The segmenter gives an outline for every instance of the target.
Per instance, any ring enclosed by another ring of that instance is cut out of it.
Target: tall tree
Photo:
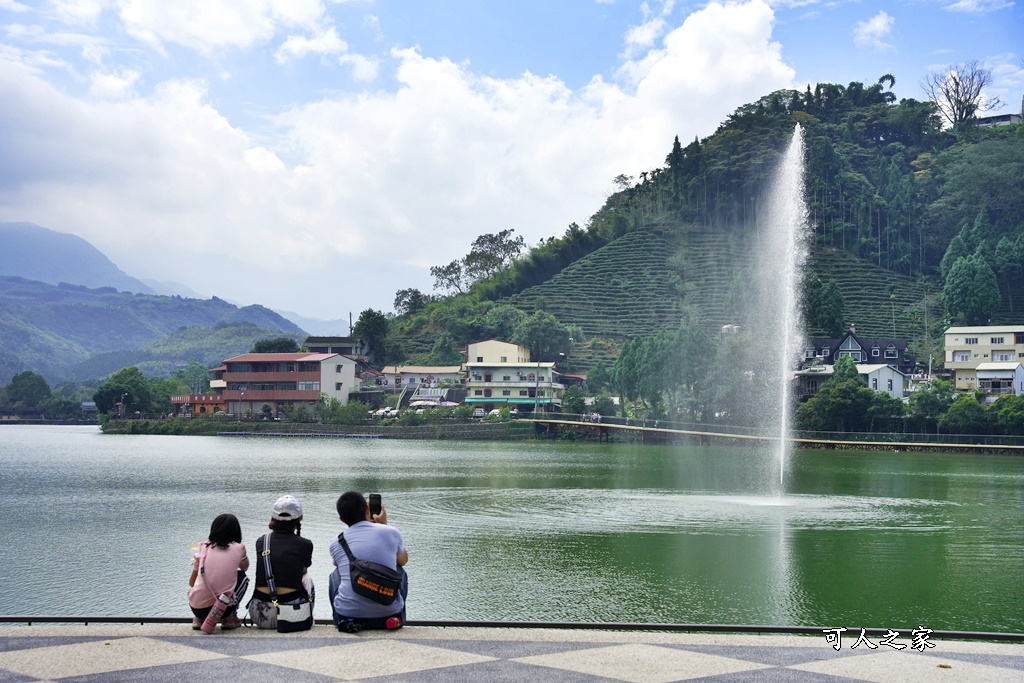
[[[33,408],[39,406],[51,393],[49,385],[41,375],[31,371],[24,371],[13,376],[11,382],[6,389],[7,398],[12,404]]]
[[[397,290],[393,304],[395,312],[399,315],[403,315],[415,313],[423,309],[430,300],[430,296],[423,294],[420,290],[413,288]]]
[[[922,88],[927,97],[934,102],[943,116],[956,129],[975,119],[978,114],[998,108],[1001,104],[999,98],[986,96],[985,89],[992,84],[992,74],[990,69],[983,68],[976,59],[948,66],[945,70],[928,73],[922,84]]]
[[[955,262],[947,275],[943,289],[943,299],[948,313],[962,316],[968,325],[977,325],[986,323],[999,303],[999,292],[995,274],[987,262],[978,255],[960,258]]]
[[[554,315],[541,311],[537,311],[526,318],[515,328],[512,341],[526,347],[530,350],[531,358],[534,362],[557,360],[560,353],[566,356],[570,354],[573,340],[567,327],[559,322]]]
[[[389,322],[387,318],[382,312],[369,308],[362,311],[353,328],[353,335],[366,341],[378,364],[383,365],[387,360],[387,344],[389,329]]]
[[[446,265],[440,266],[431,266],[430,271],[431,275],[434,279],[434,289],[447,292],[454,291],[458,293],[464,293],[466,284],[466,278],[463,269],[463,263],[459,260],[455,260]]]
[[[506,229],[494,234],[485,234],[478,237],[473,241],[470,252],[463,260],[463,268],[466,275],[474,281],[478,281],[492,276],[501,269],[510,265],[514,259],[520,255],[525,247],[525,242],[523,236],[514,236],[514,230]]]
[[[285,337],[278,337],[270,339],[262,339],[255,342],[250,353],[295,353],[299,351],[299,346],[295,340]]]

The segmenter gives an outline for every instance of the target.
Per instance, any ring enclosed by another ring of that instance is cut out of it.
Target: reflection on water
[[[342,529],[333,504],[344,490],[380,491],[410,550],[412,618],[635,622],[795,624],[1024,631],[1024,581],[1019,570],[1024,556],[1024,459],[930,454],[799,452],[793,458],[789,493],[780,497],[757,495],[758,454],[738,449],[538,443],[512,444],[133,436],[104,436],[89,428],[0,427],[4,563],[16,589],[4,610],[10,613],[184,615],[189,546],[204,537],[215,514],[228,510],[239,516],[248,548],[265,529],[272,501],[283,491],[301,496],[306,510],[303,533],[315,542],[313,574],[322,590],[331,566],[326,546]],[[321,599],[316,615],[328,617],[329,606]]]

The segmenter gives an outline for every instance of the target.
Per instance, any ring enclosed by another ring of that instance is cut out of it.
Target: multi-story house
[[[1024,363],[1024,323],[1015,325],[950,327],[946,330],[944,347],[945,355],[945,368],[952,372],[956,388],[964,390],[981,388],[979,378],[979,366],[986,364]]]
[[[341,354],[277,353],[250,353],[227,359],[223,365],[213,370],[215,378],[210,386],[221,393],[231,414],[267,414],[277,417],[285,406],[300,403],[313,405],[323,393],[347,405],[349,392],[358,388],[355,377],[356,361]]]
[[[895,367],[883,364],[858,364],[857,369],[869,388],[886,393],[895,398],[903,399],[906,388],[906,375]],[[809,399],[820,391],[823,384],[833,376],[834,370],[834,365],[814,365],[795,373],[797,380],[797,397],[801,400]]]
[[[905,375],[912,374],[917,360],[907,351],[907,340],[896,338],[869,338],[858,336],[852,324],[848,333],[840,338],[817,338],[809,340],[805,347],[802,366],[806,368],[816,364],[833,365],[838,358],[845,356],[851,357],[857,364],[877,365],[882,364],[892,366]]]
[[[531,362],[529,350],[520,345],[492,339],[469,344],[467,348],[467,360],[463,366],[467,374],[465,403],[478,405],[486,410],[506,405],[548,411],[560,408],[565,386],[558,381],[559,375],[555,370],[555,362]]]

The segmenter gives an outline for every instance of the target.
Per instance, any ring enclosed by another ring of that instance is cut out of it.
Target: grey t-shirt
[[[356,523],[344,532],[344,536],[354,558],[375,562],[397,570],[396,558],[405,551],[401,533],[391,526],[364,521]],[[400,594],[391,605],[382,605],[354,593],[351,584],[348,558],[336,537],[330,544],[330,552],[335,565],[339,568],[341,577],[340,586],[334,601],[334,610],[343,616],[359,618],[370,618],[385,617],[397,614],[402,611],[405,603]]]

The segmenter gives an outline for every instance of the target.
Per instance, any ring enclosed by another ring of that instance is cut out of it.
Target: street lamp
[[[243,405],[244,391],[241,391],[239,401],[238,418],[239,423],[240,422],[243,409]]]
[[[124,403],[124,399],[128,394],[128,392],[122,394],[119,402],[120,412],[120,416],[122,419],[125,415]]]

